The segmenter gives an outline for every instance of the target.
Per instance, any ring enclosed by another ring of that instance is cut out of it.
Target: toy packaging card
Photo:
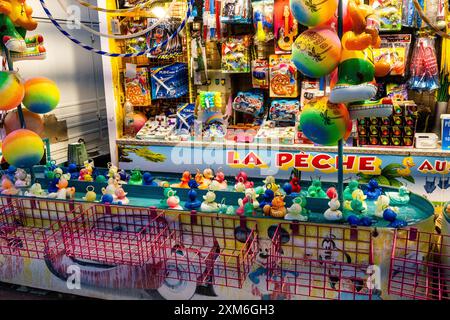
[[[189,134],[190,131],[194,124],[195,116],[195,105],[186,103],[185,104],[181,104],[177,106],[177,112],[176,133],[179,134]]]
[[[298,94],[297,70],[295,66],[292,62],[289,55],[270,55],[269,62],[270,93],[270,97],[275,97],[296,98]]]
[[[394,76],[398,75],[403,77],[405,75],[406,67],[406,62],[408,57],[411,40],[411,34],[395,34],[393,35],[380,35],[381,43],[380,48],[374,48],[373,51],[374,59],[375,63],[384,62],[388,64],[390,68],[388,75]]]
[[[371,0],[370,2],[372,7],[375,11],[375,14],[379,17],[380,21],[380,31],[386,31],[401,30],[402,22],[402,0]]]
[[[122,34],[125,35],[134,34],[141,31],[146,29],[148,25],[148,18],[127,18],[121,23],[122,27]],[[144,51],[147,49],[146,38],[145,33],[144,35],[130,39],[126,39],[125,42],[126,53],[135,53]]]
[[[149,82],[149,73],[147,68],[143,67],[138,67],[140,68],[136,68],[136,77],[130,77],[124,76],[125,80],[125,95],[126,99],[130,101],[134,106],[151,106],[151,98]]]
[[[292,45],[295,39],[298,34],[298,24],[291,12],[290,8],[290,4],[289,0],[275,0],[274,9],[275,52],[277,54],[290,53],[292,49]]]
[[[390,83],[386,85],[386,91],[387,97],[389,97],[394,101],[404,101],[408,100],[408,96],[407,85],[405,84],[398,84]]]
[[[175,33],[181,22],[180,19],[174,18],[169,18],[159,24],[147,34],[147,48],[153,48],[158,46],[158,45],[166,40]],[[168,57],[181,54],[183,49],[182,44],[182,39],[179,33],[164,45],[160,47],[148,54],[148,57],[152,58],[156,57],[161,58]],[[150,25],[156,23],[158,19],[153,18],[149,20]]]
[[[274,26],[273,22],[274,2],[273,0],[264,0],[260,1],[252,1],[253,14],[253,18],[254,26],[256,31],[255,38],[255,42],[260,43],[268,42],[274,38]]]
[[[187,65],[184,63],[175,63],[160,67],[151,68],[151,77],[152,97],[155,99],[166,99],[177,98],[186,95],[188,91],[188,78]]]
[[[222,72],[229,73],[245,73],[250,72],[249,48],[250,40],[250,36],[241,36],[239,37],[229,37],[226,41],[222,43],[222,61],[221,66]]]
[[[275,121],[288,122],[292,122],[294,125],[296,120],[299,113],[300,107],[300,102],[297,100],[280,99],[282,100],[277,99],[272,101],[269,111],[269,120]]]
[[[253,116],[258,117],[263,113],[264,109],[264,96],[262,92],[253,91],[251,92],[238,92],[234,100],[232,105],[234,110],[253,115]]]
[[[324,91],[320,89],[320,81],[315,79],[304,79],[301,83],[301,87],[300,106],[302,107],[311,100],[315,97],[320,97],[324,95]],[[331,91],[328,88],[327,92]]]
[[[264,59],[257,59],[252,61],[252,82],[253,88],[269,89],[269,65],[268,60]]]
[[[221,17],[220,19],[222,23],[251,23],[252,16],[251,15],[251,5],[249,0],[221,0],[222,6]]]

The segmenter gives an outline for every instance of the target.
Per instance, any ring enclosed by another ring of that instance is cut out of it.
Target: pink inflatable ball
[[[133,116],[133,121],[134,129],[136,133],[143,127],[148,119],[147,118],[142,112],[135,112]]]
[[[42,118],[39,114],[32,113],[26,109],[22,109],[24,120],[26,125],[26,129],[30,130],[36,133],[40,136],[42,136],[45,130],[44,126],[44,122]],[[21,124],[19,119],[18,110],[13,110],[8,112],[5,118],[4,123],[4,127],[7,135],[8,134],[15,130],[21,129]]]

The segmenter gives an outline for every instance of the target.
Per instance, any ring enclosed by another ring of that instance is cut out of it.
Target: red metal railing
[[[373,294],[369,281],[368,268],[372,263],[372,238],[370,230],[332,226],[292,223],[282,223],[274,230],[271,247],[269,251],[267,279],[268,290],[289,295],[296,295],[319,299],[358,300],[371,299]]]
[[[231,287],[241,288],[247,276],[250,272],[257,253],[258,240],[256,226],[256,221],[240,217],[230,217],[211,214],[199,214],[192,212],[188,214],[180,213],[177,220],[173,223],[169,234],[165,237],[165,241],[156,254],[166,261],[166,277],[170,279]]]
[[[67,255],[78,260],[87,260],[114,265],[119,264],[141,266],[148,263],[155,263],[155,248],[163,242],[163,235],[168,235],[168,225],[161,211],[151,208],[127,207],[97,204],[85,210],[78,216],[63,226],[63,235]]]
[[[56,250],[63,250],[63,244],[61,230],[61,225],[81,212],[81,206],[76,206],[72,203],[52,200],[51,201],[2,197],[2,205],[0,208],[0,254],[18,256],[31,258],[44,259],[50,244]]]
[[[450,299],[450,236],[417,231],[416,229],[410,229],[408,230],[396,230],[393,243],[390,266],[388,290],[390,294],[410,299],[423,300],[446,300]]]

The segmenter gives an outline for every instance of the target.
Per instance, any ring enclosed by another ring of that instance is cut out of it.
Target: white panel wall
[[[27,0],[27,3],[33,7],[34,11],[33,15],[39,23],[37,30],[27,33],[30,35],[36,33],[44,35],[47,52],[47,60],[39,61],[23,61],[15,63],[15,67],[25,79],[30,77],[39,76],[48,77],[57,83],[61,91],[61,102],[54,112],[58,120],[66,120],[69,140],[51,145],[51,156],[59,163],[67,160],[67,143],[76,142],[80,137],[86,141],[88,152],[103,154],[109,153],[108,131],[107,127],[102,65],[101,57],[91,53],[73,43],[59,32],[53,24],[49,21],[38,0]],[[91,37],[91,33],[81,30],[69,30],[77,39],[100,49],[100,41],[98,37]],[[46,0],[47,4],[54,17],[66,21],[67,17],[56,0]],[[82,8],[81,13],[81,20],[87,23],[91,21],[98,21],[98,13]],[[92,27],[97,30],[99,26],[94,23]],[[65,21],[59,21],[61,25],[65,26]],[[61,0],[65,3],[72,3],[65,0]]]

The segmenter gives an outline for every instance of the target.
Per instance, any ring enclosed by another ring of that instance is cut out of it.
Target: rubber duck
[[[78,180],[79,176],[78,168],[76,164],[77,163],[70,163],[68,166],[67,170],[70,175],[70,179],[73,180]]]
[[[375,202],[375,207],[374,216],[378,217],[379,218],[383,218],[383,214],[384,210],[388,208],[390,204],[390,198],[386,195],[380,195],[376,201]]]
[[[106,193],[107,194],[103,194],[101,198],[100,202],[104,204],[112,204],[114,201],[113,195]]]
[[[91,174],[88,169],[84,168],[82,170],[81,168],[78,179],[80,181],[92,182],[93,180],[93,178]]]
[[[335,197],[329,200],[328,204],[329,208],[324,212],[324,217],[326,220],[333,221],[337,221],[342,219],[343,215],[341,211],[339,210],[341,205],[337,197]]]
[[[210,168],[205,168],[203,171],[203,184],[200,184],[199,189],[207,189],[211,183],[214,178],[214,173],[212,169]]]
[[[108,170],[108,176],[109,178],[113,178],[116,173],[118,173],[118,167],[114,165],[110,162],[109,162],[107,166]]]
[[[97,196],[94,190],[96,189],[92,186],[88,186],[86,189],[86,193],[84,197],[82,198],[84,201],[91,202],[95,202],[97,197]]]
[[[337,198],[338,196],[338,195],[337,191],[335,187],[329,187],[326,192],[327,197],[330,199]]]
[[[347,221],[350,225],[355,226],[371,226],[373,223],[372,219],[370,217],[366,216],[361,217],[361,218],[355,215],[350,215],[347,219]]]
[[[275,193],[277,193],[278,192],[280,187],[276,182],[274,177],[272,176],[267,176],[263,181],[265,188],[266,189],[270,189]]]
[[[95,179],[95,182],[100,183],[105,183],[107,182],[107,178],[103,175],[97,175]]]
[[[129,178],[128,184],[133,185],[142,185],[142,174],[140,170],[136,169],[135,169],[131,171],[130,180]]]
[[[366,198],[362,190],[358,189],[354,191],[353,191],[352,195],[353,199],[350,203],[351,209],[354,212],[358,214],[362,214],[367,212],[367,203],[365,202]]]
[[[235,177],[236,183],[242,183],[244,184],[246,189],[255,187],[254,186],[254,182],[248,180],[248,176],[244,171],[240,171]]]
[[[69,188],[68,185],[68,180],[64,177],[62,176],[59,180],[56,186],[59,190],[57,192],[49,193],[48,198],[64,199],[71,199],[74,195],[74,188]]]
[[[185,208],[189,210],[197,210],[201,205],[201,201],[197,199],[197,193],[195,189],[199,187],[199,185],[196,180],[190,180],[189,185],[190,189],[188,193],[188,199],[185,203]]]
[[[314,179],[316,180],[312,180],[312,183],[307,192],[309,197],[318,198],[327,198],[327,194],[325,192],[322,188],[322,185],[320,179]]]
[[[293,204],[288,208],[287,209],[287,213],[285,217],[284,218],[285,220],[296,221],[307,221],[309,217],[305,214],[301,214],[303,213],[302,201],[301,197],[297,197],[293,199]]]
[[[120,177],[120,180],[125,182],[126,183],[130,178],[130,174],[129,174],[123,169],[119,170],[115,175],[116,177],[117,173]]]
[[[84,169],[85,167],[92,176],[94,169],[95,165],[94,167],[94,161],[92,160],[86,160],[85,162],[84,160],[83,166],[84,164]]]
[[[370,179],[367,185],[367,187],[364,193],[366,196],[368,200],[376,200],[382,194],[382,190],[379,186],[377,181],[374,179]]]
[[[180,179],[180,183],[176,183],[171,185],[171,187],[182,188],[189,188],[188,182],[192,179],[191,173],[188,171],[184,171],[182,175],[182,178]]]
[[[15,186],[17,187],[21,187],[30,186],[31,182],[31,177],[24,169],[18,168],[15,173]]]
[[[297,176],[293,175],[290,180],[289,183],[291,185],[292,189],[292,193],[300,193],[301,191],[300,180]]]
[[[271,207],[270,214],[271,216],[277,218],[284,218],[286,214],[286,209],[283,195],[276,195],[272,201],[272,205]]]
[[[203,189],[201,190],[208,189],[208,188],[211,182],[211,179],[206,179],[202,173],[198,168],[195,176],[195,180],[198,185],[198,189]],[[205,170],[207,170],[206,168]]]
[[[46,167],[45,171],[44,172],[46,178],[49,179],[53,179],[54,177],[54,169],[56,169],[56,162],[55,160],[51,160],[47,162],[45,167]]]
[[[409,191],[405,186],[401,186],[398,190],[398,192],[386,192],[386,194],[389,198],[390,199],[390,203],[394,205],[404,205],[408,204],[410,200]]]
[[[14,166],[10,165],[7,169],[5,173],[5,175],[11,180],[9,181],[14,181],[15,177],[15,172],[16,174],[17,168]]]
[[[70,174],[68,173],[64,173],[62,168],[58,167],[57,167],[53,170],[54,174],[54,177],[58,177],[58,179],[62,177],[63,177],[67,180],[70,180]]]
[[[165,187],[163,193],[163,197],[160,201],[160,203],[159,207],[163,209],[168,207],[167,202],[167,201],[170,196],[174,196],[176,195],[176,191],[169,187]]]
[[[120,187],[115,190],[115,203],[116,203],[120,205],[125,205],[129,204],[129,199],[125,196],[127,196],[127,191],[126,193],[122,187]]]
[[[387,208],[383,213],[383,219],[390,222],[388,225],[388,227],[397,228],[407,227],[407,222],[401,219],[398,219],[397,217],[397,213],[393,210],[391,208]]]
[[[151,173],[147,172],[146,171],[143,175],[143,182],[142,184],[146,186],[158,186],[157,182],[154,181],[155,178],[153,177]]]
[[[58,191],[58,189],[57,185],[59,181],[59,177],[55,177],[50,180],[50,181],[47,189],[48,193],[54,193]]]
[[[165,188],[170,188],[170,183],[167,181],[161,181],[159,184],[160,187]]]
[[[210,185],[209,184],[209,189],[214,191],[221,190],[225,190],[227,187],[227,181],[225,180],[225,176],[223,172],[224,171],[218,170],[216,173],[214,180],[213,179]]]
[[[244,183],[242,182],[244,181],[238,181],[234,186],[235,191],[238,192],[245,192],[246,188]]]
[[[236,211],[233,206],[227,206],[225,203],[225,198],[222,198],[221,202],[219,205],[219,211],[217,211],[221,214],[231,215],[235,215],[236,213]]]
[[[260,208],[262,209],[267,205],[271,208],[272,202],[275,196],[274,192],[270,189],[266,189],[263,195],[262,194],[263,199],[260,203]]]
[[[241,197],[238,201],[239,208],[236,210],[236,214],[241,216],[245,215],[246,216],[252,216],[256,214],[255,209],[253,203],[253,198],[251,193],[246,192],[244,197],[242,200]]]
[[[411,175],[411,168],[415,166],[415,164],[412,157],[405,157],[402,162],[402,165],[405,167],[400,169],[397,169],[397,174],[403,177]]]
[[[12,182],[7,175],[5,175],[2,180],[1,185],[1,194],[4,195],[18,195],[20,191],[19,189],[15,188],[14,184]]]
[[[102,188],[102,194],[109,194],[113,196],[113,199],[115,199],[115,192],[118,187],[117,182],[112,178],[111,177],[108,181],[108,184],[106,188]]]
[[[219,212],[219,205],[215,202],[216,198],[214,191],[208,191],[203,197],[204,200],[201,205],[201,211],[206,212]]]
[[[351,180],[347,186],[344,190],[343,197],[345,201],[352,201],[353,199],[352,193],[359,188],[359,182],[356,180]]]

